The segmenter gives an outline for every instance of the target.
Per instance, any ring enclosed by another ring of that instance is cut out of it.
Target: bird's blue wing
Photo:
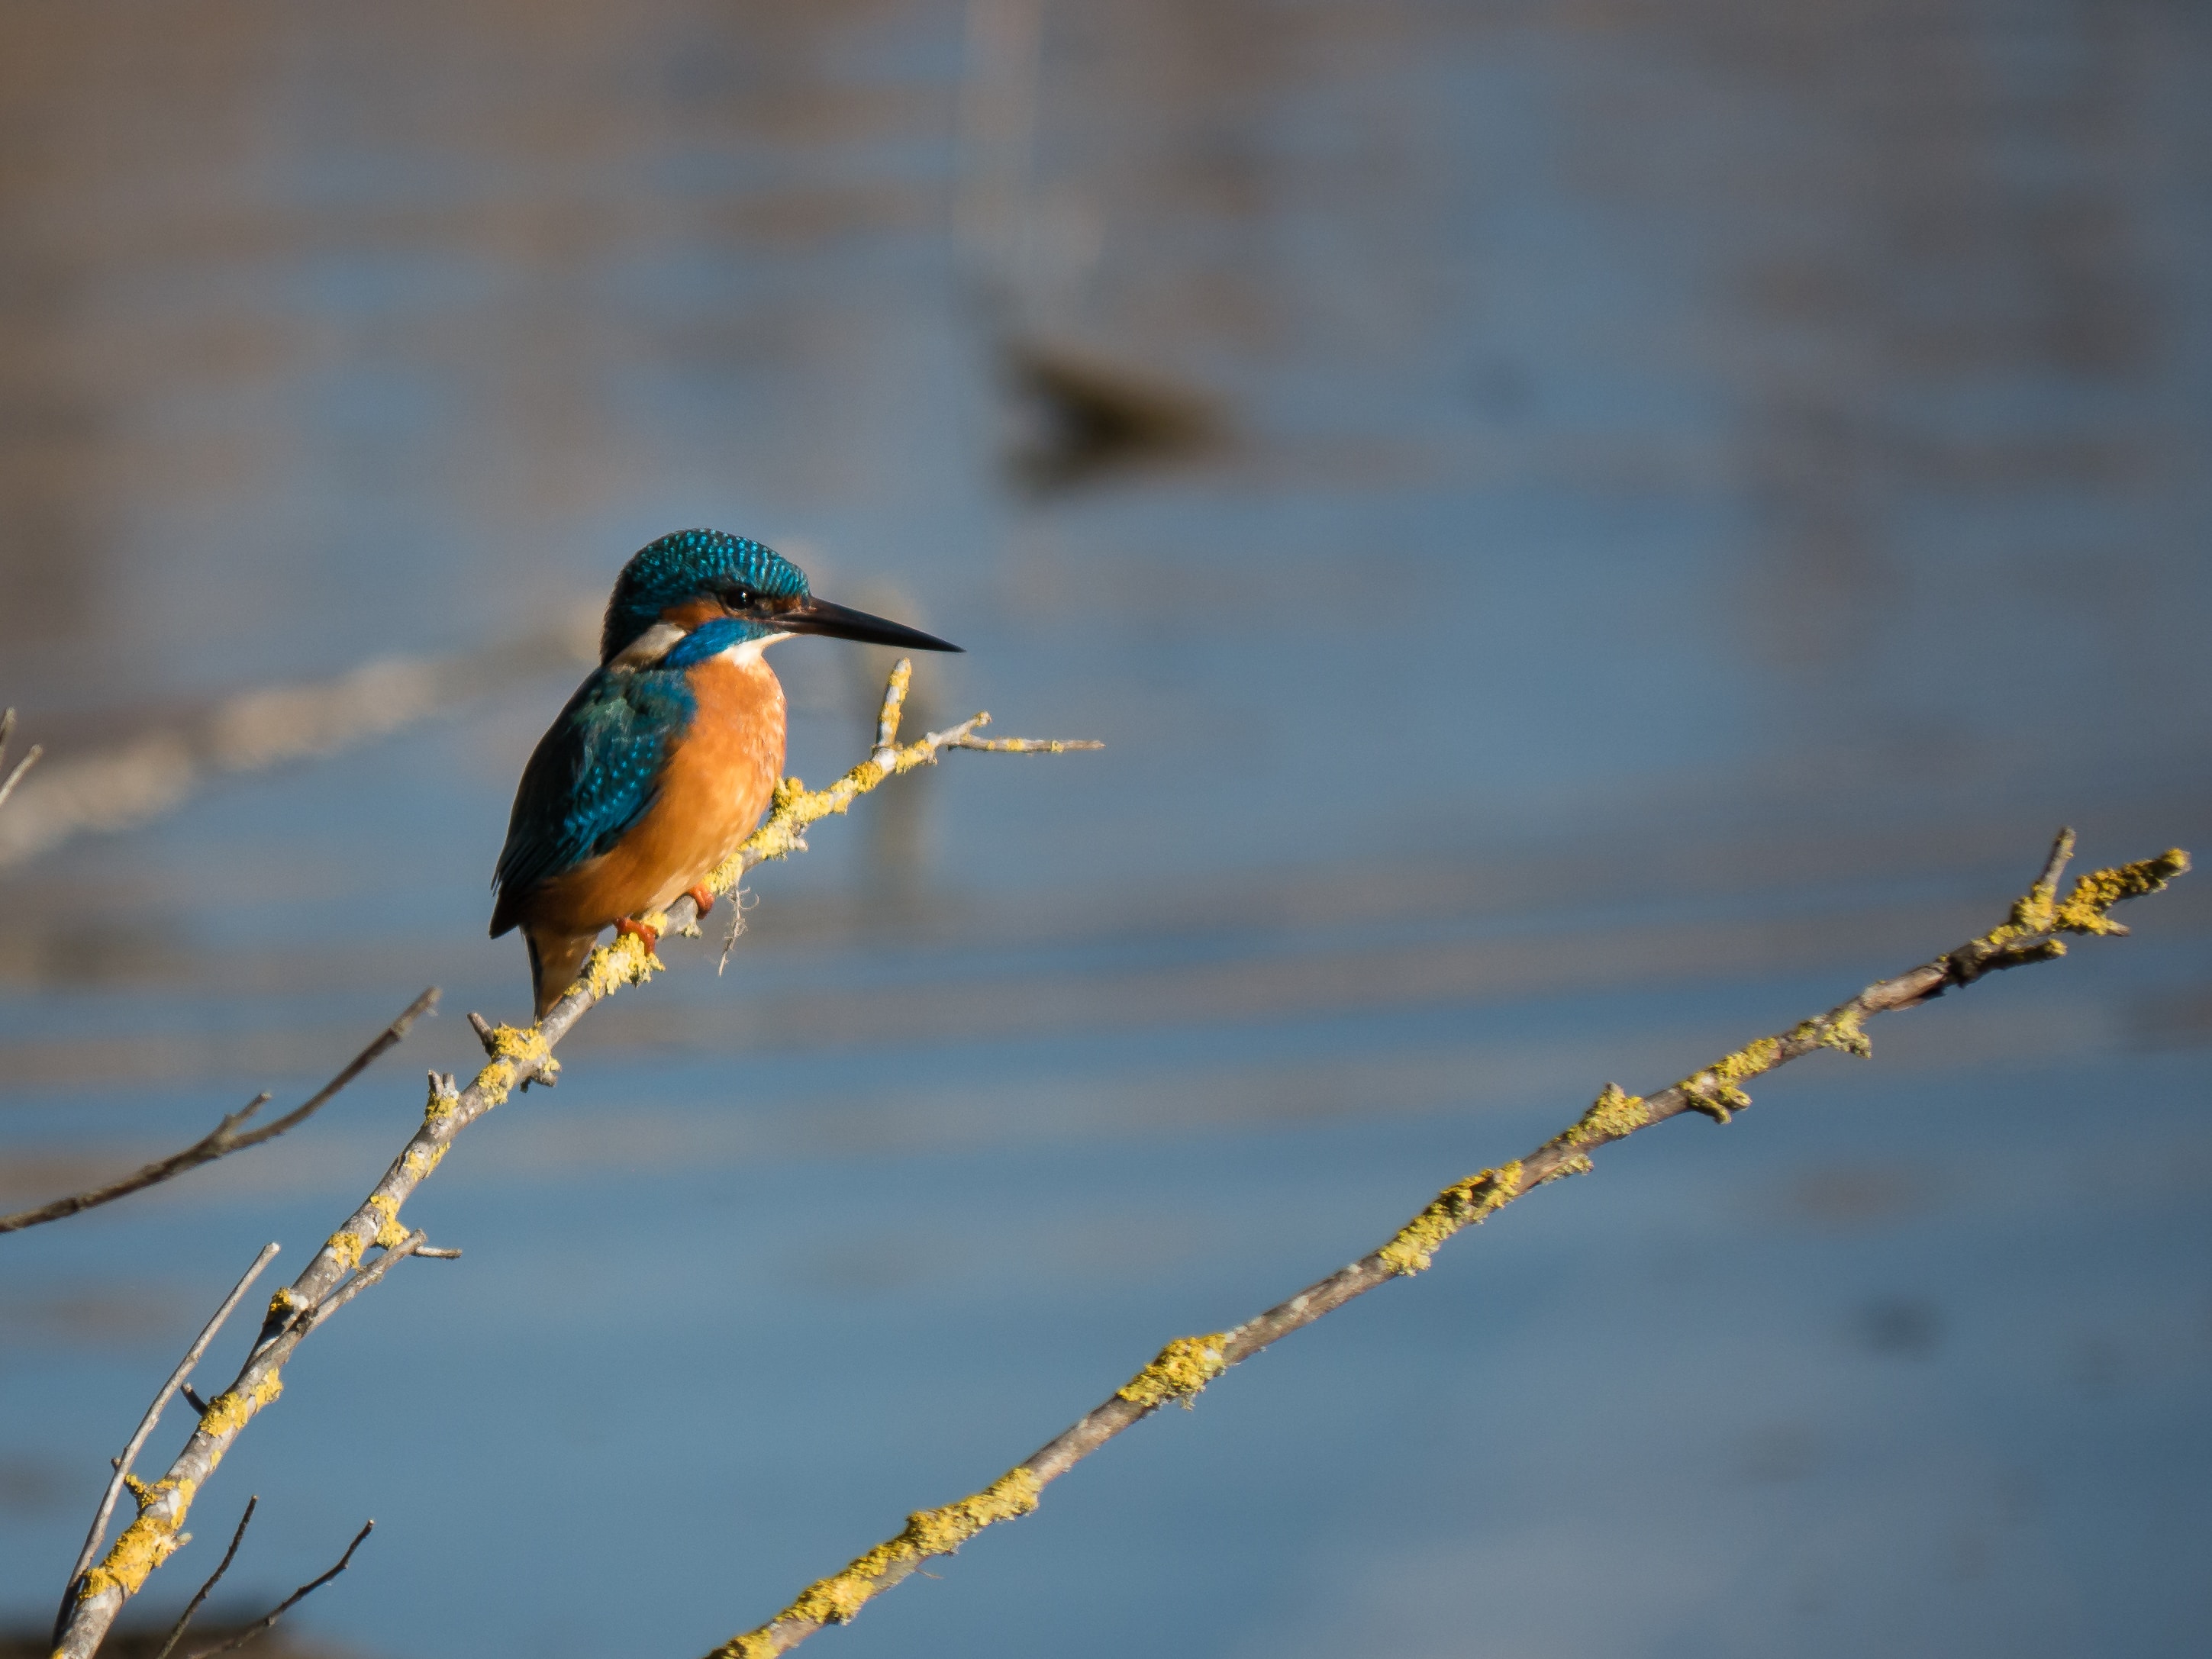
[[[500,894],[491,925],[494,938],[514,926],[520,903],[529,890],[609,848],[645,812],[657,795],[668,755],[696,711],[680,669],[618,673],[599,669],[586,679],[535,749],[518,788],[506,842],[493,881]]]

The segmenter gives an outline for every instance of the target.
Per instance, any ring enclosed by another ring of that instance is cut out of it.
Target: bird
[[[527,948],[536,1018],[541,1019],[574,982],[600,933],[611,925],[657,944],[653,927],[639,921],[689,892],[703,915],[714,902],[704,880],[753,830],[781,775],[786,742],[786,698],[763,653],[792,635],[811,634],[920,650],[959,652],[961,647],[912,628],[813,597],[804,573],[764,543],[718,531],[698,528],[666,534],[637,551],[621,569],[605,613],[599,661],[535,747],[522,773],[493,880],[492,939],[520,928]]]

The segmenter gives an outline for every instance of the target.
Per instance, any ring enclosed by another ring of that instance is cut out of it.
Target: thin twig
[[[91,1659],[123,1606],[174,1547],[196,1496],[252,1418],[283,1390],[283,1370],[301,1341],[349,1297],[374,1283],[401,1254],[398,1212],[461,1133],[530,1079],[550,1080],[559,1067],[550,1051],[593,1006],[622,988],[646,983],[664,965],[634,933],[624,933],[592,953],[580,980],[533,1027],[495,1026],[481,1035],[492,1057],[465,1088],[433,1073],[422,1124],[362,1204],[325,1242],[291,1285],[276,1293],[254,1346],[230,1387],[216,1399],[162,1480],[146,1490],[137,1520],[83,1581],[56,1644],[56,1659]],[[765,822],[703,884],[715,895],[730,895],[752,866],[805,849],[804,830],[823,817],[845,812],[854,800],[890,778],[934,763],[988,719],[981,714],[951,732],[877,750],[823,791],[808,791],[795,779],[780,785]],[[649,922],[664,936],[696,925],[698,908],[688,893]],[[387,1237],[395,1245],[385,1259],[349,1280],[367,1251]]]
[[[343,1572],[348,1567],[355,1553],[376,1524],[372,1517],[355,1536],[336,1565],[316,1578],[301,1586],[265,1615],[216,1644],[196,1650],[189,1659],[212,1659],[216,1656],[235,1650],[272,1626],[283,1613],[316,1590]]]
[[[41,746],[34,744],[26,753],[23,758],[0,784],[0,805],[4,805],[22,777],[38,761],[44,752]],[[0,765],[4,765],[7,749],[16,723],[16,711],[11,708],[0,715]]]
[[[416,1019],[434,1007],[441,994],[434,986],[424,992],[335,1077],[306,1103],[278,1119],[242,1135],[237,1131],[272,1097],[264,1091],[236,1112],[227,1115],[206,1137],[181,1150],[106,1185],[59,1199],[40,1206],[0,1218],[0,1235],[59,1219],[156,1185],[202,1165],[275,1139],[305,1122],[387,1050],[403,1040]]]
[[[325,1322],[357,1295],[376,1285],[396,1262],[420,1250],[427,1235],[417,1230],[392,1246],[377,1261],[346,1281],[343,1286],[314,1309],[312,1317],[306,1322],[306,1329],[311,1331]]]
[[[805,1590],[775,1619],[718,1647],[708,1659],[761,1659],[788,1650],[830,1624],[848,1622],[868,1601],[991,1525],[1034,1510],[1043,1487],[1164,1404],[1187,1403],[1224,1370],[1390,1279],[1422,1272],[1444,1241],[1546,1182],[1589,1170],[1594,1151],[1668,1118],[1696,1110],[1723,1121],[1751,1103],[1742,1083],[1824,1047],[1862,1055],[1871,1053],[1863,1023],[1875,1014],[1907,1009],[1989,973],[2065,954],[2064,934],[2124,933],[2106,913],[2118,901],[2157,891],[2190,866],[2180,850],[2082,877],[2063,903],[2056,891],[2074,844],[2072,831],[2061,831],[2041,876],[1999,928],[1896,978],[1877,982],[1824,1015],[1750,1044],[1647,1098],[1629,1096],[1610,1083],[1576,1124],[1517,1162],[1479,1172],[1446,1188],[1383,1246],[1232,1330],[1177,1339],[1108,1400],[982,1491],[942,1508],[913,1514],[905,1530]]]
[[[911,680],[912,663],[910,659],[902,658],[895,665],[888,679],[884,696],[879,708],[874,753],[880,754],[895,747],[906,697]]]
[[[167,1659],[184,1634],[191,1619],[230,1566],[258,1506],[257,1494],[251,1496],[222,1559],[213,1572],[191,1599],[169,1632],[155,1659]]]
[[[113,1473],[69,1579],[57,1623],[58,1632],[70,1607],[70,1596],[94,1559],[136,1457],[153,1431],[170,1397],[182,1387],[221,1328],[266,1265],[281,1251],[279,1243],[266,1244],[204,1327],[150,1404],[122,1455],[113,1462]]]
[[[1091,740],[1046,740],[1016,738],[981,738],[963,733],[947,745],[977,751],[1014,753],[1057,753],[1103,749],[1105,745],[1101,742]]]
[[[2071,827],[2064,827],[2055,836],[2045,865],[2031,891],[2046,896],[2053,896],[2075,848],[2075,836]]]

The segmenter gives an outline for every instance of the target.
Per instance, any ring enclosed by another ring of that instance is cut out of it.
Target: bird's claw
[[[712,910],[714,902],[714,894],[702,884],[688,890],[686,896],[691,898],[695,903],[697,917],[702,919]]]
[[[658,929],[646,923],[625,917],[615,923],[615,929],[617,935],[627,933],[639,937],[647,957],[656,954],[659,934]]]

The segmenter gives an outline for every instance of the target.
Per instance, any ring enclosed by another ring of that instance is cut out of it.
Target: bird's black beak
[[[761,618],[782,631],[797,634],[811,634],[910,649],[958,653],[963,648],[927,633],[829,601],[810,597]]]

